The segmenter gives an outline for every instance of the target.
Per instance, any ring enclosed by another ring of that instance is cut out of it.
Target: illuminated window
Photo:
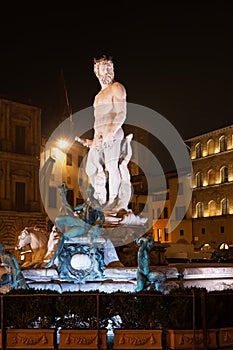
[[[208,208],[209,216],[215,216],[216,214],[216,205],[215,201],[211,200],[208,204]]]
[[[160,242],[162,238],[162,229],[160,228],[158,229],[157,230],[157,236],[158,242]]]
[[[196,154],[196,158],[198,158],[202,157],[202,147],[201,143],[198,143],[195,148]]]
[[[221,183],[225,183],[228,182],[228,168],[225,166],[221,168]]]
[[[208,176],[208,185],[212,185],[215,184],[215,171],[212,169],[210,169],[207,174]]]
[[[223,134],[219,139],[219,146],[220,152],[226,151],[227,149],[227,145],[226,138]]]
[[[225,198],[221,201],[221,207],[222,215],[225,215],[229,214],[229,200]]]
[[[214,154],[214,143],[213,139],[209,139],[207,142],[207,154],[209,155]]]
[[[196,204],[198,205],[196,207],[197,213],[197,217],[199,218],[204,216],[204,206],[202,202],[200,202]]]
[[[198,187],[202,187],[203,185],[203,173],[202,172],[198,172],[196,175],[196,186]]]
[[[219,247],[220,250],[225,250],[229,249],[229,245],[227,243],[223,242]],[[220,232],[222,227],[224,232],[224,227],[223,226],[220,228]]]

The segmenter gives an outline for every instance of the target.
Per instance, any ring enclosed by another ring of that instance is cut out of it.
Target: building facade
[[[10,247],[14,247],[19,233],[26,226],[37,226],[45,228],[46,222],[45,216],[41,202],[38,177],[39,176],[40,158],[41,132],[41,112],[40,108],[27,104],[0,98],[0,194],[0,242],[5,244]]]
[[[190,192],[191,180],[191,174],[188,172],[183,172],[179,179],[176,172],[170,172],[165,175],[166,179],[166,188],[158,189],[153,195],[152,205],[153,215],[153,235],[155,240],[164,243],[192,243],[192,205],[191,198],[187,201],[186,194]]]
[[[183,180],[179,179],[180,183],[179,187],[176,173],[166,173],[167,189],[159,190],[154,193],[153,200],[153,216],[154,220],[153,231],[155,239],[163,242],[182,243],[193,243],[197,249],[208,242],[214,249],[220,244],[224,242],[231,244],[233,243],[232,233],[233,221],[233,125],[215,130],[189,139],[185,141],[190,147],[190,156],[192,161],[193,173],[193,177],[187,182],[187,174],[184,174]],[[182,203],[182,197],[188,189],[189,183],[192,185],[192,198],[189,206],[185,209]],[[179,220],[183,215],[183,218],[174,229],[171,224],[175,220]]]
[[[215,247],[222,242],[233,243],[233,237],[232,233],[233,223],[233,125],[209,132],[186,140],[190,145],[191,149],[190,153],[193,166],[193,187],[192,206],[193,236],[194,244],[198,247],[205,243],[209,243]]]

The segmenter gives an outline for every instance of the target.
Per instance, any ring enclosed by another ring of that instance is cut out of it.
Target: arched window
[[[213,139],[209,139],[207,142],[207,154],[209,155],[214,154],[214,143]]]
[[[197,217],[199,218],[204,216],[204,206],[202,202],[198,202],[196,207],[197,213]]]
[[[225,198],[221,201],[221,207],[222,215],[230,214],[229,213],[229,200]]]
[[[215,184],[215,171],[212,169],[210,169],[207,174],[208,176],[208,185],[212,185]]]
[[[220,152],[226,151],[227,149],[227,144],[225,135],[222,135],[219,139],[219,146]]]
[[[198,158],[202,157],[202,147],[201,143],[198,143],[195,148],[196,154],[196,158]]]
[[[228,182],[228,168],[225,166],[223,166],[220,171],[221,171],[221,183],[225,183]]]
[[[215,216],[216,214],[216,205],[215,201],[211,200],[208,204],[208,208],[209,216]]]
[[[202,172],[198,172],[196,175],[196,186],[198,187],[202,187],[203,185],[203,173]]]

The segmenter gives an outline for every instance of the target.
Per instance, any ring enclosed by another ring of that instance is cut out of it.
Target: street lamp
[[[60,139],[59,141],[58,139],[57,145],[58,143],[58,147],[62,149],[66,149],[68,146],[68,142],[64,139]]]

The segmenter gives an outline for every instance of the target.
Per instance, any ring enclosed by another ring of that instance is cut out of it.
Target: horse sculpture
[[[25,227],[21,232],[18,237],[18,241],[16,246],[15,248],[16,250],[20,250],[29,245],[31,249],[32,253],[32,257],[31,261],[24,262],[21,266],[23,268],[27,268],[31,267],[36,268],[41,267],[42,263],[43,265],[44,258],[47,252],[48,248],[49,233],[45,231],[40,228],[34,227]]]

